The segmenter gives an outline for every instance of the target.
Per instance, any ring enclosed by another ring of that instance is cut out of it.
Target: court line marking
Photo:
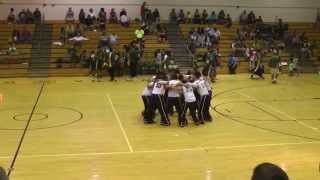
[[[223,146],[209,147],[190,148],[176,149],[172,149],[152,150],[148,150],[129,152],[128,151],[122,152],[111,152],[91,153],[80,153],[60,154],[53,154],[33,155],[20,155],[19,158],[44,158],[49,157],[47,158],[54,157],[65,157],[63,158],[70,157],[76,157],[95,156],[116,155],[144,154],[151,153],[161,153],[176,152],[197,151],[219,150],[228,149],[238,149],[251,148],[264,147],[285,146],[301,145],[312,144],[320,144],[320,141],[308,141],[306,142],[278,143],[266,144],[246,145]],[[13,156],[0,156],[0,159],[8,159],[12,157]]]
[[[282,115],[287,117],[287,118],[291,119],[295,121],[299,124],[303,126],[318,132],[319,130],[319,129],[308,124],[300,121],[298,120],[294,117],[284,112],[274,108],[273,107],[266,104],[249,95],[245,94],[247,93],[237,92],[238,94],[242,96],[253,100],[266,107],[271,110],[275,112],[277,112]]]
[[[123,135],[129,149],[130,153],[134,152],[130,142],[127,134],[120,119],[119,115],[116,110],[111,98],[109,94],[107,94],[107,97],[113,112],[118,123]]]

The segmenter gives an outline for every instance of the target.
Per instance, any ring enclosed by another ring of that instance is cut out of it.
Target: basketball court
[[[189,120],[189,126],[185,128],[178,128],[176,115],[171,117],[172,127],[161,127],[157,116],[157,124],[149,125],[143,124],[141,113],[143,106],[140,94],[146,83],[146,77],[142,77],[135,81],[120,79],[116,82],[110,82],[105,79],[100,82],[95,82],[89,77],[34,79],[0,79],[1,104],[0,109],[0,164],[6,168],[12,167],[11,178],[15,180],[115,180],[135,179],[140,180],[161,180],[165,179],[186,180],[249,180],[255,165],[264,162],[273,162],[286,169],[291,179],[302,179],[315,180],[320,178],[320,117],[319,113],[320,101],[320,76],[313,74],[301,76],[297,78],[281,74],[278,85],[271,84],[269,76],[264,80],[251,80],[246,73],[237,76],[221,75],[217,83],[213,84],[215,97],[213,98],[211,112],[214,117],[214,121],[201,126],[196,126]]]

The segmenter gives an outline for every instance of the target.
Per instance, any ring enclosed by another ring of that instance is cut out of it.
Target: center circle
[[[24,113],[20,114],[17,114],[13,116],[13,119],[17,121],[28,121],[30,116],[30,113]],[[34,113],[32,116],[31,122],[32,121],[39,121],[44,120],[48,118],[48,114],[40,113]]]

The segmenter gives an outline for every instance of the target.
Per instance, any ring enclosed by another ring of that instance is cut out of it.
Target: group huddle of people
[[[213,118],[210,114],[210,107],[212,95],[212,90],[211,83],[205,71],[201,72],[189,72],[186,74],[182,74],[178,71],[174,71],[167,74],[163,73],[159,73],[148,82],[142,93],[142,97],[145,109],[142,113],[145,125],[155,123],[156,109],[161,116],[160,125],[165,126],[170,126],[171,124],[170,116],[177,112],[177,120],[180,127],[188,126],[187,113],[188,109],[195,125],[205,124],[205,122],[211,122]]]

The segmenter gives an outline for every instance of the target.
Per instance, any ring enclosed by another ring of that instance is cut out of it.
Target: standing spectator
[[[8,45],[9,43],[8,53],[9,55],[13,55],[17,54],[17,49],[14,42],[9,42]]]
[[[183,9],[180,9],[180,13],[179,11],[177,22],[178,20],[178,24],[183,23],[185,23],[185,15]]]
[[[279,51],[275,50],[273,51],[273,55],[270,61],[269,60],[269,65],[271,73],[272,84],[273,83],[277,83],[277,79],[279,74],[280,62],[280,55],[279,57],[278,52]]]
[[[120,15],[119,13],[120,17],[123,15],[126,15],[127,17],[127,12],[124,8],[120,11]]]
[[[247,23],[250,24],[255,24],[256,20],[256,17],[254,13],[253,14],[253,10],[252,12],[251,10],[247,17]]]
[[[170,15],[170,21],[171,23],[175,23],[177,20],[177,15],[175,10],[174,7],[171,11],[169,17]]]
[[[231,74],[236,74],[236,70],[238,65],[238,58],[233,54],[235,53],[232,53],[229,58],[228,65],[230,75]]]
[[[141,21],[142,23],[145,22],[145,14],[146,6],[146,2],[142,2],[144,3],[141,5],[140,11]]]
[[[242,25],[246,25],[248,22],[248,16],[246,10],[244,10],[242,14],[240,16],[240,24]]]
[[[27,10],[23,9],[22,10],[18,15],[20,25],[21,24],[26,24],[27,22],[27,16],[26,11]]]
[[[14,29],[12,33],[12,42],[17,43],[20,41],[20,32],[18,30]]]
[[[168,41],[167,40],[167,32],[165,27],[161,27],[160,31],[158,33],[158,40],[160,43]]]
[[[74,13],[71,7],[69,7],[65,17],[66,22],[69,23],[73,23],[75,21],[74,14]]]
[[[34,22],[34,18],[33,13],[29,10],[31,9],[27,8],[26,13],[26,23],[29,24],[33,24]]]
[[[75,36],[75,28],[73,24],[67,24],[65,28],[65,31],[68,39],[69,39]]]
[[[232,25],[232,20],[229,14],[227,14],[225,26],[228,28],[230,28]]]
[[[218,15],[218,23],[221,24],[225,24],[225,14],[224,10],[221,10]]]
[[[41,19],[42,21],[41,16],[42,18],[41,14],[40,10],[39,10],[37,7],[33,13],[34,21],[35,24],[41,24]]]
[[[211,15],[208,17],[208,22],[209,24],[213,24],[217,22],[217,16],[215,12],[216,11],[212,11]]]
[[[207,24],[208,22],[208,14],[205,8],[202,13],[202,19],[201,17],[202,24]]]
[[[107,14],[104,8],[101,8],[98,15],[99,28],[101,31],[105,31],[107,19]]]
[[[133,48],[132,46],[129,52],[129,58],[130,70],[130,74],[132,78],[136,78],[137,74],[137,69],[138,63],[140,59],[140,53],[137,46],[135,45],[137,44],[133,44]]]
[[[16,21],[15,13],[13,8],[11,8],[9,14],[7,18],[7,22],[10,24],[14,24]]]
[[[110,23],[116,24],[118,21],[117,15],[113,7],[110,12],[109,20],[109,24]]]
[[[315,22],[315,24],[314,25],[317,30],[320,30],[320,13],[318,12]],[[318,9],[318,11],[319,11],[319,10]]]
[[[86,24],[86,15],[83,9],[80,9],[80,11],[78,17],[80,23],[82,24]]]
[[[153,19],[155,20],[153,20],[155,24],[159,24],[160,22],[160,14],[158,9],[156,7],[152,14],[153,15]]]
[[[201,22],[201,16],[198,9],[196,9],[193,17],[193,23],[196,24],[200,24]]]
[[[290,57],[290,61],[288,66],[289,72],[289,76],[297,76],[299,75],[299,71],[297,65],[298,67],[298,58],[292,57]]]

